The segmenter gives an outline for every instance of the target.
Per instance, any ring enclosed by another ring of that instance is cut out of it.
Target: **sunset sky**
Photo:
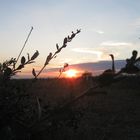
[[[23,53],[26,56],[27,53],[33,54],[37,49],[40,53],[39,57],[36,59],[36,63],[31,67],[25,68],[31,71],[34,66],[37,70],[43,65],[46,58],[49,53],[56,50],[55,44],[57,43],[61,45],[63,41],[63,38],[70,34],[77,29],[81,29],[83,31],[79,34],[78,34],[58,56],[58,57],[51,62],[48,68],[61,67],[65,63],[74,64],[91,62],[95,62],[103,60],[110,60],[108,54],[113,53],[117,60],[125,59],[130,56],[133,49],[140,51],[140,0],[0,0],[0,56],[1,56],[0,60],[1,62],[12,57],[17,57],[20,50],[32,25],[34,29]]]

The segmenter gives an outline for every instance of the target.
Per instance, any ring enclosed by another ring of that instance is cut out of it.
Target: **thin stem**
[[[21,50],[17,58],[16,63],[17,63],[20,57],[22,52],[23,52],[23,48],[24,49],[27,42],[30,36],[33,29],[33,27],[31,27],[31,29],[27,37]],[[15,63],[15,65],[16,65],[16,64]]]
[[[61,78],[62,72],[60,72],[58,78],[59,80],[60,76]]]
[[[44,65],[37,75],[36,75],[35,79],[36,78],[39,76],[46,66]]]

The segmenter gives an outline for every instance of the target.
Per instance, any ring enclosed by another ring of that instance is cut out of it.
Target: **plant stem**
[[[21,50],[17,58],[16,63],[17,63],[20,57],[22,52],[23,52],[23,48],[24,49],[27,42],[30,36],[33,29],[33,27],[31,27],[31,29],[27,37]],[[16,65],[16,64],[15,63],[15,65]]]
[[[44,69],[46,66],[45,64],[36,76],[35,78],[37,78]]]

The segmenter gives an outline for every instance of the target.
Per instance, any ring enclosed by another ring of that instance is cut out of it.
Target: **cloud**
[[[119,42],[109,41],[105,41],[107,42],[103,42],[99,45],[102,46],[132,46],[132,43],[126,42]]]
[[[99,34],[104,34],[104,31],[100,30],[95,31]]]
[[[91,48],[75,48],[71,50],[75,52],[76,52],[89,54],[93,54],[97,55],[98,59],[100,59],[102,54],[102,53],[103,52],[94,50]]]
[[[92,32],[94,32],[98,34],[102,34],[106,33],[102,30],[101,29],[89,28],[88,30]]]
[[[131,57],[132,52],[134,49],[139,51],[140,50],[139,48],[139,44],[136,44],[136,43],[121,41],[123,42],[119,41],[118,42],[116,41],[108,41],[100,43],[100,46],[98,48],[99,51],[103,52],[102,56],[102,60],[108,60],[111,58],[107,56],[109,55],[107,54],[112,54],[110,53],[114,54],[116,60],[117,59],[125,59]]]

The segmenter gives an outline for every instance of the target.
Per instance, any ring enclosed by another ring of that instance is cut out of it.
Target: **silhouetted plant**
[[[25,66],[26,65],[36,62],[34,60],[38,57],[39,53],[37,50],[31,57],[31,59],[29,54],[27,54],[28,56],[26,60],[25,56],[22,56],[20,62],[20,63],[17,67],[16,64],[17,64],[20,57],[26,44],[33,29],[33,27],[31,27],[31,29],[28,35],[22,48],[17,58],[12,58],[9,60],[4,61],[6,62],[0,63],[0,79],[5,81],[5,82],[11,78],[13,76],[19,72],[21,72],[21,68],[22,70]]]
[[[112,68],[110,69],[105,70],[101,75],[100,75],[98,80],[100,85],[103,86],[105,86],[111,84],[113,81],[116,73],[115,72],[115,68],[114,55],[112,54],[110,54],[112,61]]]
[[[16,131],[18,130],[16,124],[20,128],[25,128],[22,130],[26,131],[27,135],[33,130],[30,130],[35,124],[39,122],[42,116],[42,110],[40,102],[38,97],[31,96],[27,93],[28,91],[27,87],[26,90],[24,85],[22,89],[21,89],[12,83],[11,77],[15,75],[22,70],[25,66],[35,62],[35,59],[39,56],[39,52],[37,50],[34,54],[30,56],[28,52],[27,57],[23,56],[22,56],[20,60],[20,57],[26,44],[33,29],[33,27],[32,27],[19,54],[17,58],[12,58],[2,63],[0,63],[0,92],[1,90],[0,99],[0,108],[1,110],[0,123],[2,130],[5,126],[8,133],[13,133],[12,134],[15,140],[16,139],[21,139],[21,136],[18,137]],[[61,52],[63,48],[66,48],[68,42],[71,42],[75,35],[79,33],[81,31],[77,29],[76,33],[72,32],[73,33],[69,36],[64,38],[63,43],[61,47],[60,48],[58,44],[56,44],[56,48],[57,50],[53,53],[50,52],[46,59],[45,63],[41,69],[37,74],[35,70],[33,67],[32,73],[34,77],[34,79],[37,79],[41,73],[53,58],[56,58],[57,54]],[[60,71],[60,73],[59,78],[63,72],[64,72],[66,67],[68,67],[68,63],[65,63],[63,67]],[[33,82],[32,82],[29,87],[30,89],[33,84]],[[10,82],[6,85],[4,84],[8,82],[8,81]],[[48,114],[50,112],[47,112],[47,116]],[[9,132],[9,128],[10,128],[10,132]],[[25,92],[22,94],[20,93]],[[17,61],[21,60],[20,61],[20,62]],[[52,111],[55,112],[55,111],[56,110]],[[0,131],[1,133],[1,128]]]
[[[61,52],[63,48],[66,48],[67,47],[67,43],[72,41],[72,40],[76,35],[76,34],[80,33],[81,30],[78,30],[78,28],[75,34],[72,30],[72,33],[70,37],[69,34],[67,38],[66,36],[63,41],[63,43],[61,47],[57,44],[56,45],[56,49],[57,49],[54,53],[50,52],[46,59],[45,63],[44,64],[44,65],[36,75],[36,73],[34,68],[33,67],[32,73],[35,79],[39,76],[44,69],[49,63],[52,59],[57,57],[57,54]]]
[[[65,63],[63,67],[64,68],[59,69],[59,74],[58,78],[62,75],[63,71],[64,73],[66,69],[69,65],[68,63]]]
[[[131,57],[126,59],[126,63],[125,67],[121,69],[118,73],[118,74],[123,73],[136,74],[140,72],[139,65],[140,61],[140,57],[137,58],[138,52],[135,50],[132,51],[132,56]]]
[[[37,50],[32,56],[33,57],[29,58],[29,53],[28,55],[28,59],[26,59],[23,55],[21,58],[20,63],[17,67],[16,65],[17,61],[16,58],[11,58],[11,59],[6,61],[2,63],[0,63],[0,79],[5,81],[5,82],[11,78],[11,77],[15,75],[19,72],[21,72],[22,69],[27,65],[35,62],[34,60],[38,57],[39,53]]]

